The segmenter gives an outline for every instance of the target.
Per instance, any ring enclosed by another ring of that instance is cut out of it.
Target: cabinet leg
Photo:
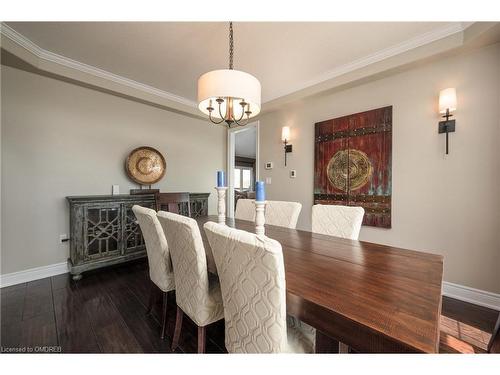
[[[78,281],[82,279],[82,275],[81,273],[79,274],[73,274],[72,277],[73,281]]]

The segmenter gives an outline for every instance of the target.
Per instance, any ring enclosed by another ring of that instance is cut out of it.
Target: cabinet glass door
[[[84,259],[88,260],[115,255],[120,252],[121,218],[119,205],[109,205],[111,206],[90,207],[86,207],[84,221],[84,234],[85,238],[84,255]]]
[[[145,244],[141,230],[136,217],[132,210],[133,204],[124,204],[122,209],[124,214],[124,225],[123,232],[124,246],[123,253],[128,253],[132,252],[141,251],[145,249]],[[150,202],[148,203],[133,203],[149,208],[154,209],[154,202]]]

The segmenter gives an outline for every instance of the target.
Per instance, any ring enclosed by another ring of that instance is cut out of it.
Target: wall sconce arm
[[[442,116],[447,119],[439,122],[439,126],[438,131],[439,134],[445,133],[446,135],[446,154],[449,154],[449,138],[448,134],[452,132],[455,132],[455,120],[451,120],[448,118],[452,117],[452,116],[447,108],[446,114]]]
[[[291,153],[292,151],[292,145],[290,144],[285,140],[283,143],[284,143],[285,160],[285,166],[287,166],[287,153]]]

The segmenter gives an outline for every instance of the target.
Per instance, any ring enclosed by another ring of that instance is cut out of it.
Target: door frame
[[[234,172],[233,172],[235,165],[235,135],[245,131],[252,127],[255,128],[256,138],[256,145],[255,180],[257,181],[259,178],[259,128],[260,125],[258,120],[242,127],[229,128],[227,134],[227,179],[228,191],[226,203],[227,203],[226,216],[233,218],[234,216]]]

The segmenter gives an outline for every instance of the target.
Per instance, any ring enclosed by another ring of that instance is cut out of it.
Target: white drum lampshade
[[[261,86],[259,81],[253,76],[245,72],[231,69],[222,69],[208,72],[202,75],[198,80],[198,96],[199,108],[204,114],[209,115],[208,107],[213,107],[212,117],[221,118],[216,100],[220,98],[225,100],[221,105],[221,112],[223,117],[226,112],[227,98],[233,98],[233,109],[234,117],[238,119],[242,116],[243,107],[239,103],[243,101],[248,104],[251,112],[249,118],[256,116],[260,112],[261,104]],[[244,107],[246,112],[248,107]]]
[[[441,90],[439,96],[439,109],[440,113],[445,114],[449,109],[449,113],[454,112],[457,108],[457,104],[456,89],[454,88],[446,88],[448,89]]]
[[[290,141],[290,128],[287,126],[283,127],[282,128],[282,142],[286,142]]]

